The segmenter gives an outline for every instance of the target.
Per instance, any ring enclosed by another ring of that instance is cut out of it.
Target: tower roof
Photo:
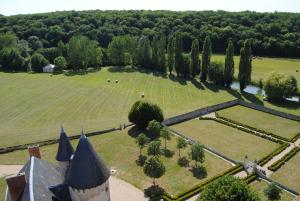
[[[66,180],[66,184],[71,187],[77,189],[88,189],[96,187],[106,182],[110,175],[109,171],[102,159],[97,155],[92,146],[84,134],[82,134],[70,165],[68,173]]]
[[[74,152],[73,148],[65,132],[64,131],[63,127],[61,127],[61,131],[60,135],[58,151],[56,156],[56,160],[59,161],[63,162],[64,161],[70,161],[70,158]]]

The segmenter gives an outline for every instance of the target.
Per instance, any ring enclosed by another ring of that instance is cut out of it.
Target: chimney
[[[19,199],[23,192],[25,188],[26,184],[26,182],[25,173],[21,173],[14,176],[7,177],[6,180],[8,188],[8,192],[10,193],[11,201],[15,201],[19,200]]]
[[[28,147],[28,149],[30,157],[33,157],[31,156],[41,159],[40,148],[39,150],[39,145],[37,144],[38,145],[33,145]]]

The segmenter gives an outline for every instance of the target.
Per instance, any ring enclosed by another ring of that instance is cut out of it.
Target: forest
[[[193,39],[198,39],[201,48],[205,38],[208,34],[211,37],[213,53],[225,53],[228,41],[228,39],[232,39],[235,49],[235,54],[239,54],[239,50],[243,46],[244,40],[251,39],[253,55],[260,56],[283,57],[300,57],[300,14],[294,13],[283,13],[279,12],[271,13],[262,13],[246,11],[242,12],[210,11],[187,11],[183,12],[167,11],[105,11],[95,10],[93,11],[65,11],[49,13],[25,15],[5,16],[0,16],[0,33],[11,32],[15,33],[18,38],[24,42],[32,42],[39,47],[49,48],[57,46],[59,41],[66,43],[76,34],[87,36],[91,40],[98,41],[101,48],[107,48],[114,36],[126,35],[139,37],[146,36],[151,40],[159,33],[168,37],[179,32],[182,36],[183,52],[190,52]]]

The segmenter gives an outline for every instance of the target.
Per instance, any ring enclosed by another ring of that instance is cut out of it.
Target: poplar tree
[[[137,50],[137,62],[140,67],[150,68],[151,66],[152,61],[151,58],[151,47],[150,42],[148,38],[149,37],[143,36],[139,39]]]
[[[234,72],[234,48],[233,44],[231,40],[229,40],[227,49],[226,50],[225,64],[224,75],[225,86],[229,88],[233,80]]]
[[[174,66],[174,39],[173,37],[169,37],[168,41],[167,50],[167,66],[170,74],[172,74],[172,73]]]
[[[183,72],[182,68],[184,67],[184,62],[182,52],[182,37],[178,32],[175,37],[174,48],[174,55],[175,57],[174,62],[174,66],[178,77],[179,76],[183,74],[182,72]]]
[[[194,77],[199,74],[200,74],[200,67],[199,50],[199,42],[196,38],[192,43],[191,51],[190,56],[191,54],[191,71],[192,77]]]
[[[250,82],[251,80],[252,62],[252,55],[250,40],[246,40],[244,44],[244,47],[241,48],[240,53],[239,73],[238,76],[240,84],[240,91],[242,92]]]
[[[211,47],[211,41],[209,36],[206,36],[203,47],[202,58],[201,74],[200,79],[202,82],[205,81],[206,81],[207,77],[208,68],[210,63],[211,53],[212,52]]]

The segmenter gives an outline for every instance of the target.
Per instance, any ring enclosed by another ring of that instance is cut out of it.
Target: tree
[[[148,132],[152,135],[151,136],[155,137],[159,137],[160,136],[160,132],[161,126],[160,122],[159,122],[154,119],[155,120],[151,120],[148,124],[147,128]]]
[[[142,150],[150,140],[143,132],[141,135],[140,133],[136,139],[136,142],[138,145],[140,149],[140,155],[142,155]]]
[[[266,188],[265,190],[264,188],[264,193],[268,198],[268,200],[273,201],[279,200],[281,199],[281,195],[279,195],[283,192],[282,191],[281,189],[277,187],[275,183],[270,183]]]
[[[2,69],[6,71],[26,71],[25,62],[24,58],[22,57],[19,51],[15,48],[5,48],[0,51],[0,62],[2,66]]]
[[[68,63],[72,66],[73,70],[86,69],[89,65],[93,63],[95,56],[96,49],[97,45],[97,43],[91,40],[84,36],[78,35],[76,35],[71,38],[68,44]]]
[[[126,43],[127,39],[126,36],[115,36],[111,42],[108,47],[110,63],[114,65],[123,66],[125,65],[125,61]]]
[[[59,56],[67,57],[68,52],[68,48],[67,48],[66,44],[61,41],[59,41],[57,45],[57,51]]]
[[[150,142],[148,146],[148,150],[147,151],[148,155],[159,156],[161,154],[161,150],[160,148],[161,144],[160,141],[156,140],[151,142]]]
[[[15,34],[10,32],[6,32],[8,33],[4,33],[0,34],[0,51],[4,49],[5,48],[12,48],[16,47],[17,43],[17,38]]]
[[[32,57],[31,58],[31,70],[35,72],[41,72],[43,71],[43,67],[47,65],[48,64],[49,64],[48,60],[41,54],[39,53],[34,53]]]
[[[135,124],[140,128],[145,129],[148,125],[150,121],[155,120],[159,122],[161,122],[164,120],[164,116],[162,111],[158,105],[145,101],[136,101],[131,108],[130,113],[129,111],[128,117],[129,121]]]
[[[143,36],[139,39],[137,49],[137,60],[138,66],[145,68],[150,68],[152,65],[152,51],[151,47],[150,42],[147,36]]]
[[[192,160],[196,161],[195,162],[195,166],[198,167],[198,162],[203,163],[205,158],[204,150],[204,146],[198,143],[196,143],[191,146],[191,156]]]
[[[250,40],[246,40],[243,47],[241,48],[240,53],[239,73],[238,76],[240,84],[240,91],[242,92],[245,88],[250,82],[251,81],[252,63],[252,54]]]
[[[168,69],[170,74],[172,74],[172,73],[174,66],[174,41],[173,37],[169,37],[168,41],[167,50],[167,63]]]
[[[153,40],[152,51],[152,58],[153,68],[157,70],[162,72],[166,72],[165,56],[165,52],[166,40],[164,36],[160,34],[161,35],[156,35]]]
[[[199,41],[196,39],[195,39],[192,44],[191,51],[190,56],[191,54],[191,73],[192,77],[196,77],[195,76],[200,74],[200,67],[199,50]]]
[[[248,186],[246,182],[238,178],[236,178],[232,176],[224,176],[207,185],[207,186],[201,193],[197,201],[218,201],[222,200],[223,201],[240,201],[244,200],[251,201],[261,201],[261,200],[256,192],[252,191],[250,187]]]
[[[171,140],[171,134],[167,128],[165,127],[163,127],[160,131],[160,135],[165,141],[165,151],[167,148],[167,140]]]
[[[177,75],[178,76],[179,76],[183,75],[184,59],[183,60],[182,49],[182,37],[180,33],[178,33],[175,35],[174,48],[174,65]]]
[[[43,44],[39,38],[40,37],[35,36],[31,36],[28,38],[29,46],[33,51],[39,50],[37,49],[43,48]]]
[[[227,49],[226,50],[225,64],[224,73],[224,79],[226,87],[228,87],[229,88],[233,80],[234,72],[234,49],[233,42],[230,40],[229,40]]]
[[[208,72],[208,76],[209,80],[213,82],[213,83],[217,85],[224,86],[224,64],[221,62],[211,62],[209,68]]]
[[[152,158],[148,159],[145,165],[143,170],[144,170],[145,175],[146,175],[151,178],[153,178],[153,184],[155,187],[155,179],[159,178],[165,174],[166,169],[164,165],[161,160],[157,157],[150,157]]]
[[[292,76],[286,76],[283,74],[281,74],[276,72],[272,72],[266,79],[264,85],[264,89],[269,100],[278,101],[282,100],[287,97],[294,95],[297,91],[298,90],[297,83],[296,79]]]
[[[182,74],[183,74],[185,78],[189,78],[190,76],[190,56],[188,55],[183,55],[183,66],[181,68]]]
[[[179,151],[179,158],[181,158],[181,151],[180,153],[181,149],[183,149],[187,147],[187,143],[186,140],[180,137],[178,138],[177,139],[177,147]]]
[[[61,69],[66,69],[67,67],[67,63],[66,59],[62,56],[58,56],[60,57],[56,57],[54,60],[54,64],[56,68],[58,68],[59,71],[63,70]]]
[[[209,36],[206,36],[203,46],[202,57],[201,74],[200,79],[202,82],[206,81],[207,77],[207,74],[210,62],[211,55],[212,51],[211,46],[211,41]]]

